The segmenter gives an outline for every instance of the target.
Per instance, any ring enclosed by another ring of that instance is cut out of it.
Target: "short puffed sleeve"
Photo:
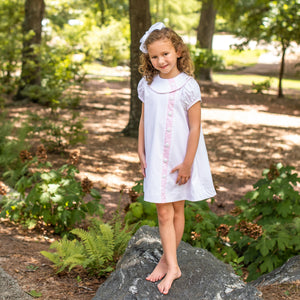
[[[187,110],[196,103],[196,102],[201,101],[201,94],[199,85],[195,79],[193,78],[191,78],[191,79],[187,81],[183,88],[182,99],[184,107]]]
[[[138,93],[138,96],[141,101],[144,102],[145,90],[147,82],[146,82],[145,78],[142,78],[139,82],[137,89]]]

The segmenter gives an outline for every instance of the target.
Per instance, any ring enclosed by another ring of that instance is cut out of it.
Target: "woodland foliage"
[[[300,194],[295,188],[300,181],[298,174],[293,172],[294,168],[290,166],[284,166],[278,163],[263,171],[263,176],[243,198],[235,203],[236,207],[230,214],[220,217],[211,211],[206,201],[195,203],[187,203],[185,209],[186,224],[183,236],[183,240],[194,246],[207,249],[220,259],[231,264],[239,275],[243,274],[241,269],[246,268],[248,275],[247,281],[254,280],[262,274],[267,273],[280,266],[289,258],[298,254],[300,249],[300,241],[296,238],[300,233]],[[138,182],[134,189],[138,196],[135,202],[131,204],[125,220],[130,224],[158,226],[155,205],[143,201],[142,190],[142,183]]]

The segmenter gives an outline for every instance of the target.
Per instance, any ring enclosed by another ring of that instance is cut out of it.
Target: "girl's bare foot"
[[[173,281],[181,277],[181,271],[178,266],[174,269],[169,269],[164,279],[158,284],[158,288],[161,293],[164,294],[168,294],[169,291],[172,285]]]
[[[163,254],[159,262],[156,266],[151,274],[147,277],[146,276],[146,280],[153,282],[159,281],[160,280],[166,275],[168,268],[166,262],[164,258],[164,256]]]

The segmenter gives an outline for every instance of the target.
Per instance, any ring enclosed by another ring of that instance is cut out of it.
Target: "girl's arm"
[[[188,111],[189,133],[186,154],[184,160],[181,164],[175,167],[171,172],[172,173],[178,171],[178,175],[175,183],[184,184],[189,180],[191,174],[191,170],[194,159],[197,149],[199,141],[201,126],[201,103],[197,101]]]
[[[142,173],[144,177],[146,176],[145,171],[146,166],[145,151],[144,131],[144,105],[142,102],[142,109],[139,126],[138,137],[138,154],[140,162],[141,168]]]

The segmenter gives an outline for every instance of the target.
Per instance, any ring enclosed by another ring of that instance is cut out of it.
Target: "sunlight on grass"
[[[88,79],[98,79],[100,78],[110,82],[117,82],[127,80],[130,75],[129,67],[125,66],[110,67],[104,66],[99,63],[95,62],[91,63],[89,63],[85,64],[84,69],[87,74]]]
[[[275,88],[275,90],[278,86],[278,78],[274,77],[265,76],[259,75],[232,75],[228,74],[214,73],[213,76],[213,80],[220,83],[227,84],[235,84],[246,85],[251,86],[253,82],[257,83],[265,81],[269,79],[271,82],[271,88]],[[300,80],[284,79],[283,80],[283,88],[300,90]]]
[[[239,52],[240,51],[230,50],[214,50],[214,53],[223,57],[225,64],[226,68],[231,67],[237,68],[240,67],[245,67],[254,65],[259,62],[258,61],[260,55],[266,52],[266,50],[258,49],[254,50],[246,50]]]

